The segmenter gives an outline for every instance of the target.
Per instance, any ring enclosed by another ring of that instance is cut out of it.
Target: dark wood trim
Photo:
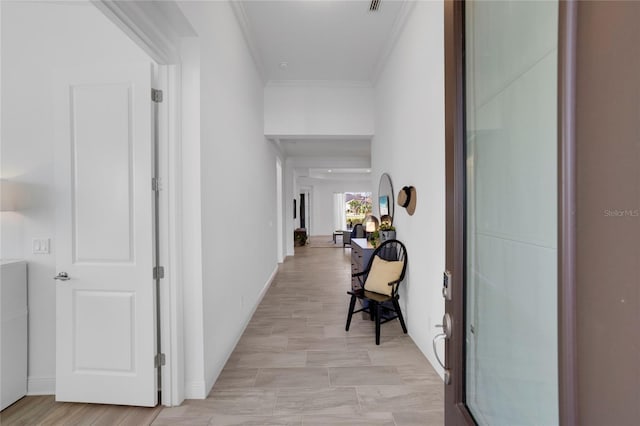
[[[576,357],[577,353],[576,326],[576,157],[575,134],[575,97],[577,4],[577,0],[561,0],[559,4],[558,53],[558,370],[559,424],[565,426],[578,425],[577,396],[577,370]]]
[[[445,310],[453,317],[453,335],[447,346],[445,364],[452,370],[451,385],[445,385],[445,424],[450,425],[471,425],[475,423],[465,404],[464,383],[465,376],[464,331],[464,218],[465,199],[464,188],[465,177],[464,164],[464,1],[446,0],[445,5],[445,35],[445,144],[446,180],[446,267],[452,274],[452,301],[445,302]],[[575,57],[577,0],[561,0],[559,4],[558,51],[558,296],[558,351],[559,419],[560,425],[578,425],[577,394],[575,296],[576,292],[575,255],[575,214],[576,210],[575,191],[576,181],[575,148]]]
[[[464,335],[465,331],[464,278],[464,259],[465,249],[464,244],[465,184],[465,161],[464,132],[465,128],[464,87],[464,1],[454,0],[446,0],[444,5],[445,91],[445,146],[446,180],[446,269],[452,273],[451,291],[453,300],[445,302],[445,310],[452,318],[452,337],[446,343],[445,365],[451,370],[451,383],[445,386],[445,424],[450,425],[475,425],[474,421],[465,404],[465,368]]]

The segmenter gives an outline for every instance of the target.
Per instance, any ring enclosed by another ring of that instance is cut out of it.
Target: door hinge
[[[154,367],[157,368],[161,366],[164,366],[166,362],[166,358],[164,353],[158,353],[160,354],[156,354],[154,358]]]
[[[151,91],[151,97],[153,102],[160,103],[163,101],[163,94],[162,90],[152,88]]]
[[[164,278],[164,267],[160,266],[157,266],[153,268],[153,279],[160,279]]]
[[[156,192],[159,192],[161,189],[161,183],[160,178],[152,178],[152,190]]]

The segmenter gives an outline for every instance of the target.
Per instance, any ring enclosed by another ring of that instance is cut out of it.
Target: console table
[[[0,411],[26,394],[27,388],[27,301],[27,294],[26,261],[0,261],[1,268],[0,291],[0,317],[1,321],[0,342],[0,357],[1,361],[0,372]]]
[[[372,254],[375,249],[365,238],[353,238],[351,241],[352,252],[351,259],[351,270],[352,274],[364,271],[367,266]],[[357,277],[353,277],[351,283],[352,290],[358,290],[361,286]]]

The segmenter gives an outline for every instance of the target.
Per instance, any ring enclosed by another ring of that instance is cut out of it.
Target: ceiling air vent
[[[370,11],[376,11],[379,9],[380,1],[381,0],[372,0],[370,4]]]

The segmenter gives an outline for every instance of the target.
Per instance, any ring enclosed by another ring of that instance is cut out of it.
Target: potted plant
[[[381,224],[379,228],[380,242],[383,242],[387,240],[394,239],[396,238],[396,232],[395,227],[385,222]]]
[[[307,241],[307,236],[306,229],[302,228],[297,228],[299,229],[294,230],[294,246],[302,246],[306,245]]]
[[[371,244],[374,248],[378,246],[380,243],[381,242],[380,237],[379,231],[374,231],[370,236],[370,240]]]

